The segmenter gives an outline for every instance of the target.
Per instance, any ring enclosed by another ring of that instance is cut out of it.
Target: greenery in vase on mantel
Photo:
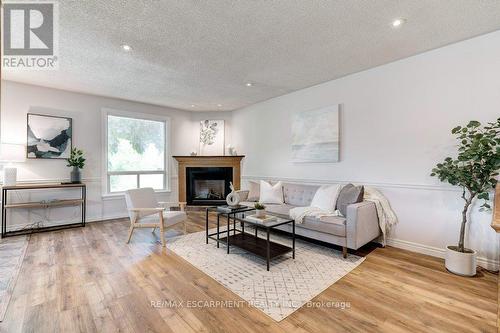
[[[84,157],[84,152],[80,149],[79,149],[75,147],[73,148],[72,148],[70,156],[67,160],[68,164],[66,165],[69,167],[73,167],[73,170],[71,172],[71,182],[74,183],[80,183],[81,181],[81,174],[80,169],[84,169],[86,159]]]

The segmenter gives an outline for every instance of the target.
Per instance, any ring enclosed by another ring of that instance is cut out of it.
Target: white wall
[[[456,190],[429,176],[431,168],[443,158],[454,153],[454,140],[450,133],[451,128],[474,119],[484,122],[496,120],[500,115],[500,32],[496,32],[389,64],[295,92],[233,112],[233,141],[239,151],[247,156],[244,162],[243,176],[247,178],[272,178],[306,182],[353,182],[375,186],[387,196],[399,218],[400,222],[392,233],[390,244],[440,256],[445,246],[457,242],[459,227],[460,209],[463,205]],[[341,162],[329,164],[291,164],[291,115],[296,112],[317,108],[338,103],[344,104],[341,116]],[[497,236],[489,226],[491,214],[478,212],[475,207],[467,245],[479,251],[483,265],[498,258]]]
[[[123,197],[102,198],[101,169],[101,160],[103,143],[101,139],[101,108],[109,108],[125,111],[156,114],[170,117],[171,122],[170,149],[172,155],[188,155],[192,148],[198,147],[199,121],[203,119],[226,119],[226,135],[230,138],[231,118],[231,112],[215,112],[197,113],[115,99],[77,93],[6,81],[2,81],[0,129],[2,142],[10,142],[26,144],[26,116],[27,112],[59,115],[73,118],[73,144],[86,152],[87,164],[83,171],[83,179],[88,187],[88,200],[87,212],[89,220],[98,220],[126,216],[126,211]],[[18,164],[18,180],[28,182],[32,181],[57,182],[68,180],[70,171],[64,160],[29,160]],[[159,199],[166,201],[177,201],[177,163],[170,158],[170,175],[171,193],[162,193]],[[23,213],[15,213],[9,223],[13,222],[20,224],[26,223],[28,218],[32,221],[32,217],[27,216]],[[54,211],[51,218],[64,220],[68,214]]]

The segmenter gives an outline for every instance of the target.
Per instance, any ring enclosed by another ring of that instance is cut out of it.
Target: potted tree
[[[462,198],[465,202],[462,213],[460,233],[457,245],[447,246],[445,258],[445,265],[448,270],[453,273],[466,276],[474,276],[476,272],[476,251],[464,247],[464,242],[466,225],[469,219],[468,212],[475,199],[483,200],[481,210],[490,209],[489,198],[489,191],[496,186],[497,181],[496,177],[500,168],[500,118],[495,121],[484,126],[478,121],[470,121],[465,127],[459,126],[452,129],[451,133],[455,135],[458,141],[458,154],[456,158],[447,157],[443,162],[439,163],[432,170],[431,176],[436,176],[442,181],[462,188]]]
[[[68,164],[66,165],[69,167],[73,167],[73,171],[72,169],[70,176],[72,184],[73,183],[81,183],[81,174],[80,170],[84,167],[86,159],[84,158],[83,151],[75,147],[71,149],[71,153],[69,158],[67,160]]]

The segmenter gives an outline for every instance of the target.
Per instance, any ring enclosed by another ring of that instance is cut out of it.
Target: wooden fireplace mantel
[[[187,202],[186,193],[186,167],[233,167],[233,177],[232,182],[236,189],[240,189],[241,179],[241,161],[244,157],[242,154],[237,156],[172,156],[178,163],[178,184],[179,202]]]

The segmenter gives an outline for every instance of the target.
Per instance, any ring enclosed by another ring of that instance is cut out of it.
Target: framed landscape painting
[[[220,156],[224,155],[224,120],[204,120],[200,122],[200,141],[199,152],[201,156]]]
[[[292,119],[292,162],[319,162],[327,163],[339,161],[339,105],[334,105],[310,111],[300,112],[294,115]]]
[[[35,114],[27,114],[27,158],[40,159],[64,159],[69,158],[72,145],[72,118]]]

